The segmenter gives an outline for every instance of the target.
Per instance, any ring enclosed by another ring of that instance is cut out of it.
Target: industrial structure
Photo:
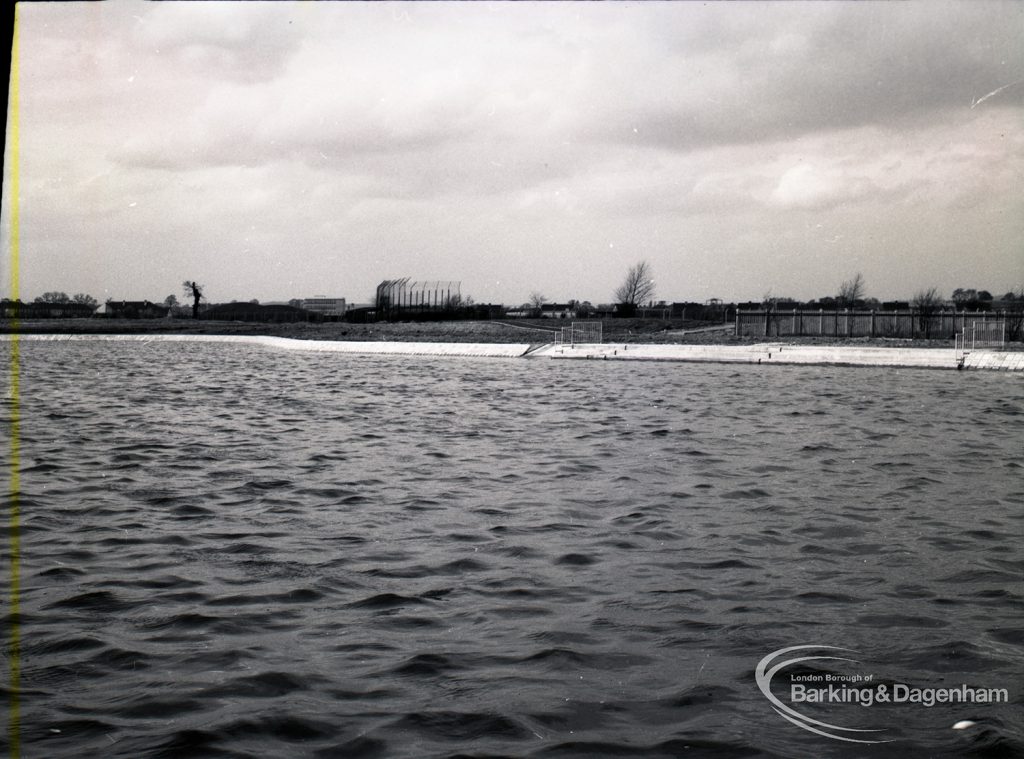
[[[407,315],[449,311],[458,308],[462,302],[460,281],[413,281],[409,278],[382,281],[377,287],[375,305],[377,318],[389,320]]]

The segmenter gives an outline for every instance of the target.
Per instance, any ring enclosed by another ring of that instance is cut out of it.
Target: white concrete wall
[[[373,355],[471,356],[490,357],[519,357],[528,351],[529,344],[448,343],[371,341],[366,342],[307,340],[266,336],[186,335],[145,334],[135,335],[43,335],[33,334],[19,336],[20,341],[48,341],[53,342],[98,340],[144,342],[194,342],[255,344],[278,349]],[[0,335],[2,339],[10,341],[12,335]]]
[[[893,348],[870,346],[819,346],[787,345],[783,343],[763,343],[748,345],[672,345],[614,344],[563,346],[551,345],[532,353],[530,357],[546,357],[556,359],[665,360],[672,361],[772,364],[835,365],[911,367],[957,369],[957,358],[953,348]],[[968,355],[965,369],[999,369],[1011,371],[1024,371],[1024,352],[978,351]]]
[[[181,335],[148,334],[136,335],[33,335],[19,336],[20,341],[54,341],[110,340],[144,342],[213,342],[255,344],[277,349],[370,355],[473,356],[515,358],[529,354],[529,358],[619,360],[649,360],[728,363],[879,366],[957,369],[957,358],[953,348],[891,348],[872,346],[813,346],[764,343],[747,345],[605,344],[566,346],[548,344],[530,353],[530,344],[519,344],[304,340],[265,336]],[[1010,371],[1024,371],[1024,351],[976,350],[967,355],[964,368]],[[0,335],[0,340],[9,341],[12,335]]]

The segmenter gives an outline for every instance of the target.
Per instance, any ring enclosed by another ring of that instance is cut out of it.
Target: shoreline
[[[563,326],[567,326],[571,320],[534,319],[427,322],[384,322],[361,324],[342,322],[257,323],[253,322],[175,319],[37,319],[33,320],[0,320],[0,334],[139,335],[184,334],[230,336],[268,336],[298,339],[355,342],[408,342],[545,343],[554,341]],[[823,346],[866,346],[909,347],[932,350],[949,348],[953,338],[929,340],[913,338],[810,336],[789,337],[765,336],[735,336],[733,324],[675,319],[604,319],[602,323],[604,343],[751,345],[768,342]]]
[[[925,348],[867,345],[808,345],[780,341],[741,344],[627,343],[582,344],[570,346],[553,343],[499,343],[456,341],[369,341],[302,339],[269,335],[236,335],[152,333],[131,334],[63,333],[0,334],[0,342],[26,341],[41,342],[113,341],[142,342],[203,342],[249,344],[277,349],[346,354],[516,358],[565,360],[665,361],[699,363],[737,363],[763,365],[816,365],[909,368],[990,370],[1024,372],[1024,350],[974,350],[961,357],[950,345]]]

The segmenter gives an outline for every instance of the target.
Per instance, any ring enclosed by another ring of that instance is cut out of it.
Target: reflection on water
[[[855,648],[878,674],[931,687],[959,683],[1010,688],[1013,705],[945,706],[870,713],[896,742],[871,747],[870,756],[1010,756],[1024,753],[1019,710],[1024,637],[1020,631],[1023,384],[1019,376],[928,371],[366,357],[295,354],[248,347],[185,344],[37,343],[22,345],[23,737],[26,756],[168,757],[173,756],[862,756],[861,750],[797,729],[776,715],[753,683],[756,662],[775,649],[804,643]],[[966,732],[948,729],[961,718],[980,723]]]

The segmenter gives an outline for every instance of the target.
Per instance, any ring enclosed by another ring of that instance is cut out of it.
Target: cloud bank
[[[380,279],[397,276],[456,279],[479,301],[519,303],[536,289],[555,299],[607,300],[628,264],[647,258],[665,300],[755,299],[768,290],[801,298],[831,294],[852,272],[863,271],[871,295],[899,298],[928,285],[1006,290],[1024,281],[1022,176],[1024,79],[1024,7],[1016,3],[325,3],[106,3],[24,4],[20,11],[23,250],[23,290],[87,290],[98,296],[163,298],[185,278],[203,280],[215,299],[284,299],[324,292],[364,301]]]

